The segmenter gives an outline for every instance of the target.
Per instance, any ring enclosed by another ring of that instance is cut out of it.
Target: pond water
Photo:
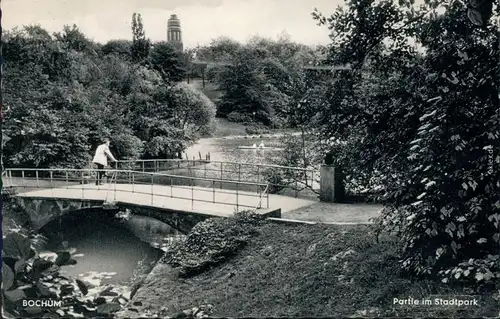
[[[283,142],[284,134],[274,134],[238,136],[231,136],[220,138],[209,138],[201,139],[194,145],[188,148],[185,152],[189,159],[198,158],[200,153],[203,160],[206,154],[210,153],[211,163],[193,169],[189,171],[176,171],[172,173],[177,175],[198,177],[218,180],[223,179],[234,181],[243,181],[239,184],[224,183],[220,185],[215,182],[215,186],[198,181],[196,182],[196,186],[212,187],[219,187],[227,189],[247,191],[255,192],[259,192],[258,187],[249,183],[256,183],[260,184],[269,182],[265,167],[257,165],[244,165],[247,164],[275,164],[281,162],[276,160],[283,155]],[[306,188],[297,191],[291,187],[287,187],[279,190],[279,194],[312,199],[317,199],[317,193]],[[308,174],[307,179],[309,180],[319,178],[317,174],[313,176]],[[286,134],[289,135],[298,136],[301,134],[296,132]],[[319,188],[319,180],[314,182],[314,187]],[[260,143],[264,145],[263,149],[259,148]],[[280,182],[273,179],[273,183]],[[254,144],[257,148],[251,148]],[[294,173],[288,170],[288,174]],[[218,163],[220,162],[231,162],[229,163]]]
[[[211,138],[200,139],[197,143],[186,150],[186,153],[189,159],[198,158],[200,152],[203,159],[206,154],[210,153],[210,157],[212,161],[241,162],[248,162],[265,164],[268,160],[267,158],[271,155],[277,154],[278,150],[281,146],[280,140],[279,136],[267,136],[263,137],[255,136],[250,136],[246,138],[241,137]],[[241,146],[246,147],[250,147],[254,145],[258,146],[263,142],[265,149],[250,149],[238,148]]]
[[[102,210],[77,212],[65,216],[46,225],[40,232],[49,239],[45,248],[49,251],[70,250],[74,259],[77,261],[76,265],[62,266],[61,274],[75,278],[80,278],[92,282],[97,279],[100,284],[112,284],[125,285],[130,284],[134,276],[143,275],[149,272],[154,264],[162,256],[162,251],[154,248],[149,244],[135,237],[133,233],[126,228],[121,221],[108,211]]]

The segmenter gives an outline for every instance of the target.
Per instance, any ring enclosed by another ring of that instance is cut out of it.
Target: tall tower
[[[167,23],[167,41],[180,51],[182,52],[183,50],[183,46],[181,28],[180,21],[177,16],[176,14],[172,14]]]

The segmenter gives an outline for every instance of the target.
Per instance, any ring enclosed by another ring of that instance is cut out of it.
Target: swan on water
[[[265,147],[263,142],[262,140],[259,146],[259,148],[264,148]]]

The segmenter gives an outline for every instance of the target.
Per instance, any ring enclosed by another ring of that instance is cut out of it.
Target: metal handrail
[[[140,159],[135,160],[119,160],[118,163],[135,163],[146,162],[144,163],[153,162],[206,162],[220,164],[220,163],[225,164],[237,165],[252,166],[266,167],[273,168],[277,168],[295,170],[311,172],[317,172],[317,169],[309,168],[305,168],[289,166],[285,166],[270,164],[249,163],[241,162],[223,161],[209,160],[197,159],[193,160],[189,159],[144,159],[146,160]]]
[[[118,173],[129,173],[149,175],[165,177],[177,178],[181,179],[194,180],[216,182],[220,182],[236,184],[242,184],[254,186],[266,186],[267,184],[263,183],[245,182],[229,180],[198,177],[185,176],[161,173],[151,172],[140,172],[133,170],[120,170],[108,169],[108,171],[112,171]],[[9,168],[5,171],[41,171],[52,172],[56,171],[69,172],[96,172],[100,170],[96,169],[56,169],[34,168]]]
[[[254,210],[260,209],[262,205],[263,194],[264,195],[265,193],[268,200],[269,198],[269,194],[268,192],[269,184],[268,184],[262,193],[259,198],[259,202],[258,203],[255,207]],[[265,208],[269,208],[269,201],[267,203],[267,207]]]
[[[253,166],[263,167],[274,168],[278,168],[294,170],[299,170],[311,172],[315,172],[318,170],[316,169],[305,168],[289,166],[285,166],[270,164],[247,163],[243,162],[236,162],[216,161],[211,161],[211,163],[219,163],[236,165]]]
[[[317,168],[307,168],[269,164],[252,163],[225,161],[217,161],[205,160],[201,159],[149,159],[145,160],[139,159],[134,160],[130,159],[118,162],[129,166],[125,168],[145,172],[162,172],[179,169],[187,170],[190,176],[197,176],[199,171],[204,178],[216,177],[221,181],[242,181],[249,182],[251,181],[259,183],[265,181],[265,176],[261,175],[269,169],[284,173],[285,179],[273,182],[269,180],[269,184],[274,187],[279,191],[285,189],[293,190],[297,198],[300,192],[306,189],[310,189],[314,192],[319,192],[320,170]],[[178,175],[185,175],[182,172]]]
[[[268,184],[250,182],[232,181],[221,180],[213,178],[191,177],[169,174],[159,173],[141,172],[130,170],[125,170],[107,169],[114,173],[111,182],[114,188],[115,199],[116,201],[116,192],[127,192],[141,194],[151,195],[151,203],[153,206],[154,200],[154,196],[175,198],[187,200],[191,200],[193,208],[194,202],[202,202],[223,204],[239,207],[244,207],[253,208],[253,205],[240,204],[238,190],[235,192],[227,192],[219,191],[216,193],[228,193],[236,196],[236,204],[222,201],[216,201],[215,190],[215,183],[226,183],[241,185],[257,186],[259,190],[265,186],[267,191]],[[11,173],[17,172],[21,172],[22,185],[17,185],[17,187],[30,188],[45,188],[40,186],[40,180],[49,180],[49,177],[41,177],[41,172],[50,172],[50,187],[47,188],[55,189],[61,186],[54,186],[52,182],[65,181],[67,190],[69,185],[74,183],[85,184],[85,173],[99,172],[99,169],[73,169],[25,168],[10,168],[5,170],[7,176],[10,180],[12,187],[12,182],[13,178],[18,178]],[[194,198],[194,181],[198,181],[211,182],[212,189],[205,187],[198,187],[196,191],[214,192],[213,200],[210,201],[197,198]],[[173,179],[184,180],[189,180],[191,186],[175,185],[176,188],[180,188],[191,189],[191,197],[184,197],[174,196],[172,190],[173,185],[172,183]],[[170,179],[170,195],[160,194],[155,194],[154,185],[163,185],[160,183],[154,183],[154,177],[165,177]],[[119,173],[128,175],[127,184],[132,184],[132,190],[117,189],[117,177]],[[133,184],[150,184],[152,189],[148,192],[142,192],[135,189]],[[145,183],[137,182],[135,175],[151,177],[151,183]],[[27,186],[25,180],[36,179],[36,185]],[[242,196],[247,197],[258,197],[246,191]],[[65,173],[63,177],[54,177],[55,173]],[[82,186],[82,198],[85,198],[85,193],[86,187]],[[28,172],[35,173],[35,176],[26,176]],[[106,197],[106,202],[110,191],[108,186],[108,191]],[[76,176],[69,176],[74,174]]]
[[[113,173],[110,180],[110,183],[107,184],[114,184],[114,200],[116,200],[116,188],[117,174],[115,173]],[[111,188],[110,190],[108,186],[108,188],[106,196],[105,202],[109,202],[109,199],[108,199]]]
[[[179,169],[186,169],[196,171],[203,171],[206,179],[207,172],[218,172],[220,180],[233,180],[242,181],[241,174],[250,174],[257,177],[257,182],[260,182],[260,175],[267,169],[275,169],[293,174],[293,183],[276,184],[274,185],[288,187],[294,183],[297,189],[299,183],[308,186],[313,186],[315,182],[319,182],[319,174],[320,172],[318,168],[306,168],[268,164],[218,161],[195,160],[175,159],[160,159],[156,160],[128,160],[121,162],[141,166],[139,167],[127,167],[126,169],[136,170],[145,172],[150,171],[158,172]],[[162,167],[161,163],[177,163],[170,167]],[[234,173],[238,175],[226,178],[223,173]],[[305,177],[305,183],[296,179],[301,176]],[[154,167],[144,165],[149,164],[154,161]],[[182,167],[180,163],[187,163],[186,167]],[[309,180],[313,184],[308,184]]]
[[[179,162],[186,161],[208,161],[201,159],[203,160],[197,159],[194,160],[190,159],[127,159],[125,160],[119,160],[116,162],[125,162],[123,163],[132,162],[156,162],[154,161],[161,162],[176,162],[181,161]]]

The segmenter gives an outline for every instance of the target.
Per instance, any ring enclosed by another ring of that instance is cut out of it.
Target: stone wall
[[[80,200],[72,199],[50,198],[16,197],[17,202],[27,213],[34,229],[38,230],[53,220],[63,215],[78,211],[89,209],[103,209],[117,211],[128,209],[134,214],[151,217],[163,222],[185,234],[189,232],[194,225],[201,221],[212,217],[212,216],[190,212],[176,211],[124,203],[115,203],[111,206],[108,205],[104,206],[102,200]]]
[[[182,233],[186,234],[199,222],[209,218],[213,218],[215,217],[203,214],[199,214],[191,212],[187,212],[171,210],[128,204],[117,204],[123,209],[128,208],[132,213],[138,215],[151,217],[163,222],[169,225]]]
[[[62,199],[53,198],[53,199],[29,197],[16,197],[18,204],[25,210],[28,215],[32,225],[35,230],[39,230],[48,223],[56,218],[72,212],[88,209],[93,209],[102,207],[102,201]]]

